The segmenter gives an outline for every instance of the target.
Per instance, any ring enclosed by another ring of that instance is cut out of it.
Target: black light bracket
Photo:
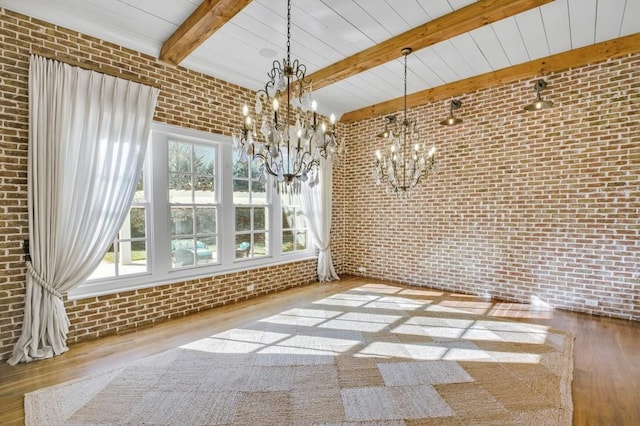
[[[22,244],[22,248],[25,255],[25,261],[29,262],[31,261],[30,252],[30,248],[29,241],[28,239],[24,239]]]
[[[546,81],[542,79],[538,79],[540,80],[537,80],[534,86],[534,88],[538,94],[545,89],[546,89],[547,85]]]

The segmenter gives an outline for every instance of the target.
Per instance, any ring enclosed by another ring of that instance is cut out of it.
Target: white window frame
[[[280,198],[272,188],[271,182],[267,182],[268,188],[268,198],[271,202],[271,213],[269,217],[269,254],[264,257],[235,259],[235,230],[234,203],[232,189],[233,174],[232,169],[233,150],[231,138],[202,131],[153,122],[145,162],[144,180],[149,202],[147,215],[148,273],[89,281],[81,285],[68,293],[68,299],[73,300],[145,288],[206,277],[311,259],[317,259],[317,253],[310,243],[307,250],[287,253],[282,253],[282,209]],[[219,206],[217,228],[219,238],[218,243],[218,263],[201,265],[172,269],[170,248],[171,230],[168,191],[168,161],[167,144],[170,139],[217,145],[216,165],[216,189],[219,195]]]

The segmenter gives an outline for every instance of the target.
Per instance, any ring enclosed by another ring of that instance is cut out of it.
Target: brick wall
[[[348,157],[338,204],[344,207],[346,250],[344,272],[455,291],[525,302],[538,298],[559,308],[640,320],[640,55],[636,54],[545,76],[548,86],[542,97],[554,101],[554,109],[523,113],[522,107],[534,99],[533,78],[460,96],[463,108],[455,112],[465,120],[459,126],[448,127],[437,124],[449,113],[444,100],[410,110],[410,117],[417,118],[425,140],[438,148],[439,171],[422,182],[420,191],[407,200],[385,194],[383,187],[375,187],[371,172],[376,148],[383,149],[383,142],[374,136],[383,128],[383,117],[360,121],[347,127]]]
[[[149,56],[0,8],[0,77],[2,81],[0,88],[0,359],[8,358],[20,333],[24,306],[25,266],[21,243],[28,238],[27,193],[28,95],[27,89],[29,56],[33,48],[41,48],[60,55],[66,55],[80,62],[87,61],[111,73],[119,73],[124,77],[142,78],[159,82],[161,89],[154,119],[164,123],[226,135],[231,133],[233,124],[238,122],[237,111],[232,108],[252,99],[252,93],[245,89],[180,67],[169,66]],[[136,327],[266,293],[301,285],[315,280],[315,261],[300,262],[106,296],[65,302],[71,323],[69,338],[71,343]],[[246,292],[246,285],[255,284],[254,292]]]
[[[410,114],[419,118],[425,136],[437,145],[440,167],[436,176],[423,182],[422,191],[409,200],[399,200],[374,186],[371,173],[374,150],[383,145],[373,137],[382,128],[382,117],[340,127],[350,153],[334,169],[333,251],[337,272],[370,276],[464,292],[486,294],[509,300],[530,301],[532,295],[563,308],[640,320],[639,251],[640,163],[639,98],[640,56],[636,55],[547,76],[549,87],[543,94],[557,104],[554,109],[532,114],[519,112],[522,105],[533,99],[533,79],[461,96],[463,125],[447,129],[437,124],[447,113],[444,101],[412,109]],[[35,46],[103,66],[105,70],[158,81],[162,86],[155,119],[165,123],[227,135],[238,118],[228,106],[250,100],[251,92],[203,74],[164,64],[149,56],[2,9],[0,13],[0,204],[0,360],[8,357],[20,332],[23,306],[25,265],[20,244],[28,236],[26,187],[27,133],[27,76],[29,52]],[[315,277],[315,261],[307,261],[65,303],[71,320],[70,342],[93,338],[265,293],[311,282]],[[599,307],[587,307],[586,300],[598,300]],[[256,283],[255,292],[245,292],[248,283]]]

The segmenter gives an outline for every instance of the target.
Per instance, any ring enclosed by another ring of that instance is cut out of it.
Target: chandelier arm
[[[254,159],[259,157],[261,161],[264,165],[268,174],[272,176],[278,176],[277,170],[275,171],[271,168],[270,163],[264,154],[258,153],[259,154],[254,154]]]

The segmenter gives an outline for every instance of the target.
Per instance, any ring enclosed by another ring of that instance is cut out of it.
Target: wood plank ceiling
[[[401,109],[403,65],[399,49],[409,46],[415,51],[408,59],[409,105],[416,105],[435,100],[448,100],[480,88],[520,78],[536,78],[552,71],[640,50],[640,0],[292,0],[292,56],[305,64],[314,80],[315,97],[322,113],[334,112],[345,121],[352,121]],[[263,86],[272,61],[284,57],[286,49],[286,1],[280,0],[87,0],[0,0],[0,6],[128,47],[254,90]]]

